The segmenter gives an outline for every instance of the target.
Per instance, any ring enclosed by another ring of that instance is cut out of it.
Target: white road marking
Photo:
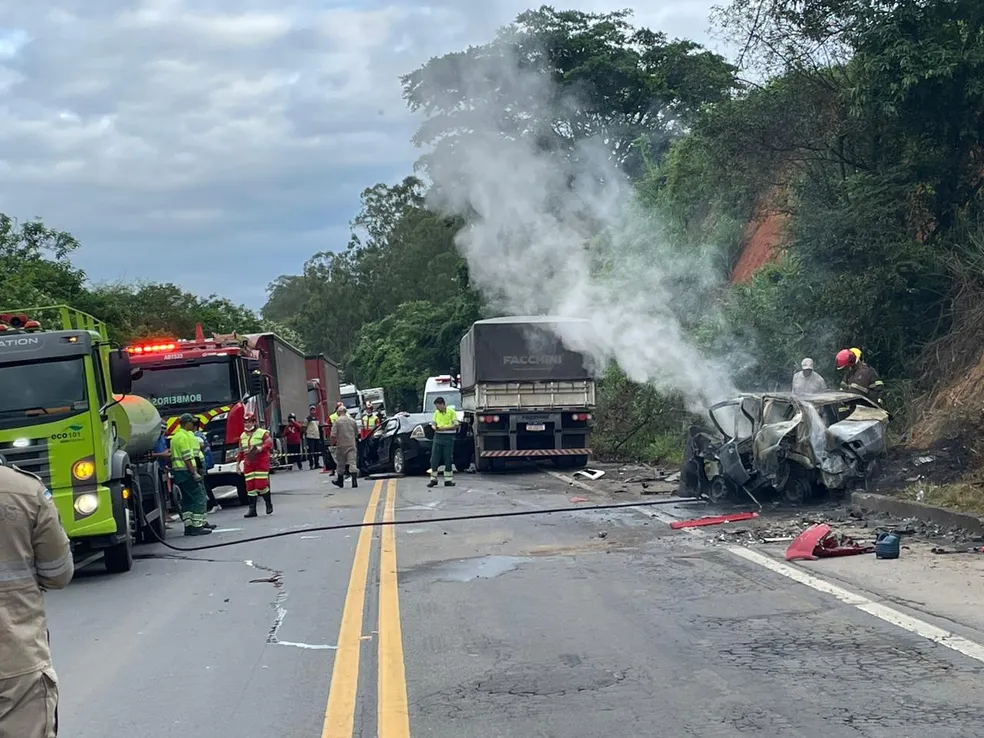
[[[213,534],[214,533],[235,532],[242,531],[242,528],[217,528],[213,530]]]
[[[312,644],[289,642],[277,640],[275,644],[276,645],[293,647],[310,650],[337,650],[337,645]]]
[[[937,627],[919,619],[833,584],[811,574],[762,554],[742,547],[734,546],[727,549],[733,554],[818,591],[832,596],[843,602],[886,622],[983,663],[984,663],[984,646],[968,639]]]
[[[738,546],[732,546],[725,549],[733,554],[822,593],[830,595],[837,599],[885,622],[984,663],[984,645],[937,627],[893,608],[876,602],[867,597],[848,590],[797,568],[750,549]],[[659,510],[644,507],[632,507],[631,509],[667,524],[680,520]],[[561,473],[543,470],[546,474],[588,491],[595,492],[590,486]],[[704,536],[705,532],[698,528],[684,528],[685,532],[698,537]]]

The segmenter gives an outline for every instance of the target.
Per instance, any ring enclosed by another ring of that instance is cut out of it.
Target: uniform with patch
[[[68,538],[62,526],[50,492],[39,478],[13,467],[0,465],[0,736],[15,736],[19,738],[53,738],[57,733],[57,677],[52,666],[45,612],[43,589],[63,589],[74,576],[74,565]]]

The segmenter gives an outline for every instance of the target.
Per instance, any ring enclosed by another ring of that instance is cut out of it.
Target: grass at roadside
[[[952,510],[984,516],[984,483],[977,481],[965,481],[946,484],[915,484],[907,487],[899,492],[897,496]]]

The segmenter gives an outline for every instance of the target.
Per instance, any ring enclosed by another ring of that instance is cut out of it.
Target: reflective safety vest
[[[182,428],[175,431],[170,440],[171,456],[171,466],[173,471],[192,471],[195,467],[195,459],[202,457],[201,443],[195,434]]]
[[[270,452],[273,445],[271,436],[266,429],[258,427],[251,432],[245,431],[241,434],[239,446],[240,456],[251,466],[257,470],[268,470],[270,466]],[[251,460],[246,454],[252,447],[260,451]]]
[[[364,429],[369,430],[375,428],[378,423],[378,417],[374,414],[364,414],[362,418],[362,425]]]
[[[446,408],[444,412],[435,410],[433,417],[433,422],[437,432],[445,435],[449,435],[455,430],[454,426],[457,421],[457,414],[455,410],[451,408]]]

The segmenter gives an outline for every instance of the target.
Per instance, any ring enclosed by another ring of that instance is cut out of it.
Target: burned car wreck
[[[877,474],[878,458],[886,451],[886,432],[889,414],[874,402],[856,393],[832,392],[802,396],[789,393],[748,393],[715,405],[708,411],[714,430],[694,426],[690,430],[684,452],[679,494],[688,497],[705,497],[714,502],[739,499],[747,495],[755,501],[760,493],[777,494],[786,502],[800,505],[824,490],[840,493],[863,486]]]

